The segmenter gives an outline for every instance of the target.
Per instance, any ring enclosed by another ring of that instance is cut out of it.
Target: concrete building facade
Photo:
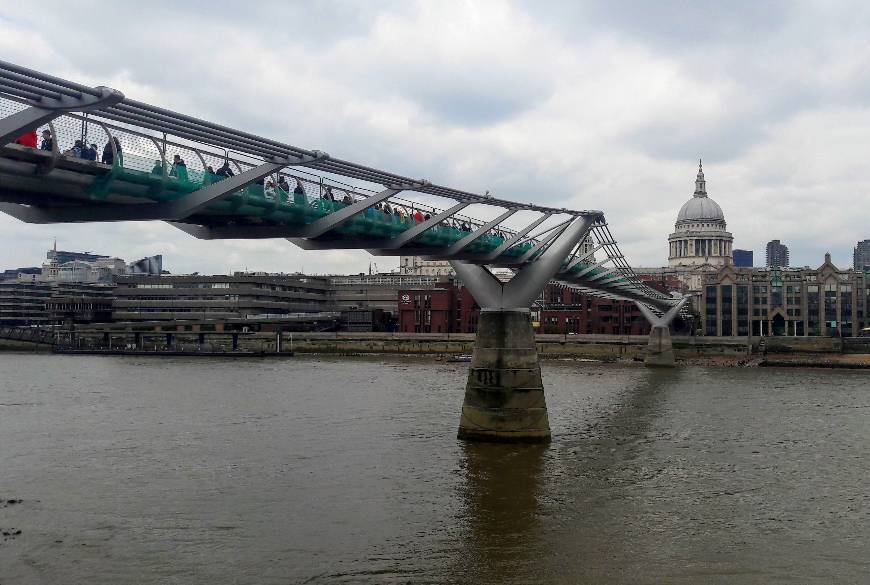
[[[200,319],[217,320],[272,315],[287,315],[298,313],[329,312],[333,306],[328,278],[299,275],[256,275],[237,273],[232,276],[151,276],[133,275],[117,276],[113,317],[114,321],[143,321]]]
[[[104,284],[56,282],[22,281],[11,280],[0,283],[0,324],[19,326],[39,325],[43,326],[60,325],[67,323],[97,323],[110,321],[112,313],[113,286]]]

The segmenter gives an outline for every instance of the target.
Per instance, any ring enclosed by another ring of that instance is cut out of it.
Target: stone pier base
[[[529,311],[489,311],[485,310],[481,312],[457,438],[474,441],[505,442],[547,442],[551,436],[538,356]]]
[[[653,367],[671,367],[675,366],[675,358],[668,326],[655,326],[651,329],[647,351],[644,361],[645,365]]]

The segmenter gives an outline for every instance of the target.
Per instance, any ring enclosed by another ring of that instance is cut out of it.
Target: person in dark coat
[[[82,149],[82,158],[87,160],[96,161],[98,149],[96,144],[91,144],[90,146]]]
[[[179,156],[181,155],[175,154],[173,160],[173,164],[170,172],[170,176],[175,177],[183,181],[188,181],[188,174],[185,161]]]
[[[114,161],[114,154],[111,142],[107,142],[103,150],[101,160],[102,164],[112,165]]]
[[[47,129],[42,132],[42,141],[40,147],[41,150],[48,151],[53,151],[53,140],[52,135],[50,130]]]
[[[216,174],[221,177],[226,178],[233,177],[234,173],[230,167],[228,160],[226,160],[222,166],[217,170]]]

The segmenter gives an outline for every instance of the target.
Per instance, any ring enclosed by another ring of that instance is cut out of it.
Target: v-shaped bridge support
[[[541,374],[529,308],[550,280],[560,269],[573,248],[585,238],[597,216],[589,215],[575,218],[536,260],[520,268],[509,282],[501,282],[485,267],[460,261],[451,261],[454,270],[481,307],[474,352],[468,378],[458,433],[459,439],[496,442],[533,442],[548,441],[551,435]]]
[[[647,366],[657,366],[671,367],[675,365],[675,359],[670,334],[669,327],[689,298],[685,296],[660,317],[656,315],[644,304],[636,301],[638,307],[651,326],[647,354],[644,361]]]

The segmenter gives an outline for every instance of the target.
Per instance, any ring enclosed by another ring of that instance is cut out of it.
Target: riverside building
[[[740,268],[728,264],[713,274],[707,274],[699,308],[704,335],[713,336],[765,336],[772,335],[801,336],[859,336],[862,328],[868,327],[868,309],[870,301],[867,277],[863,272],[839,269],[831,261],[830,254],[826,254],[824,263],[818,268]]]
[[[218,320],[287,315],[297,313],[329,312],[332,308],[329,279],[325,278],[300,275],[274,275],[238,273],[232,276],[202,276],[198,275],[170,276],[125,275],[116,277],[116,283],[113,321]]]

